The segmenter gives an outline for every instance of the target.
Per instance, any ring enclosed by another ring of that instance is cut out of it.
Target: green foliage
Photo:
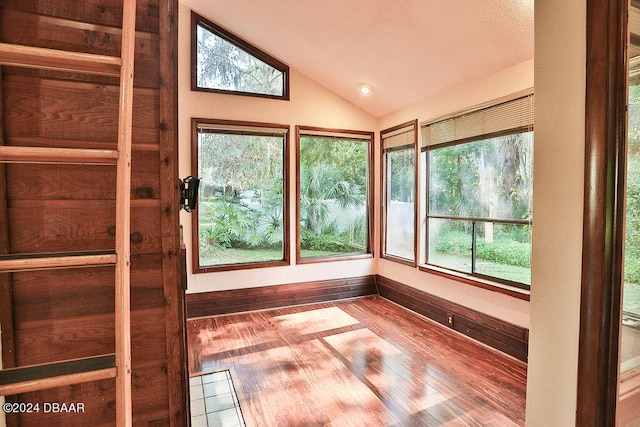
[[[335,253],[340,253],[361,252],[363,247],[351,244],[348,241],[348,236],[345,236],[344,233],[338,234],[329,233],[317,234],[310,230],[306,229],[301,229],[300,231],[301,247],[306,250],[315,251],[321,251]]]
[[[517,231],[509,234],[502,234],[495,237],[493,243],[488,243],[483,239],[479,237],[476,241],[476,256],[478,260],[484,260],[509,265],[524,267],[530,267],[531,253],[531,245],[527,242],[518,241]],[[472,239],[471,233],[466,233],[462,231],[452,230],[447,231],[442,231],[438,236],[435,248],[438,253],[471,257]]]
[[[203,27],[198,25],[197,49],[198,61],[198,85],[202,87],[226,90],[275,95],[282,95],[284,81],[282,72],[241,49],[232,43]]]
[[[640,284],[640,85],[634,84],[629,87],[628,146],[627,181],[626,210],[626,232],[624,278],[625,282],[630,283]]]
[[[247,233],[252,224],[250,210],[245,206],[239,203],[234,203],[221,198],[213,198],[208,202],[201,201],[199,205],[200,231],[200,239],[206,241],[207,244],[213,247],[224,248],[232,247],[234,242],[241,240]]]
[[[460,231],[450,230],[452,231],[444,231],[439,234],[436,241],[435,248],[437,252],[447,254],[468,256],[471,254],[472,242],[471,234]]]
[[[300,196],[301,204],[301,219],[304,227],[320,234],[326,228],[332,201],[337,202],[338,206],[345,208],[362,204],[364,200],[364,193],[358,185],[343,179],[343,174],[328,164],[324,162],[308,166],[301,171],[300,181],[301,192]]]
[[[387,153],[387,176],[389,188],[389,192],[388,196],[389,200],[411,203],[414,202],[415,176],[415,157],[413,148],[398,150]]]
[[[368,142],[326,138],[316,138],[302,137],[301,141],[300,156],[300,199],[301,249],[334,253],[361,252],[366,249],[367,234],[366,213],[366,205],[368,170]]]
[[[522,243],[506,238],[497,238],[493,243],[489,244],[482,239],[479,240],[476,245],[476,252],[478,258],[498,263],[523,267],[531,267],[531,245],[527,243]]]
[[[236,199],[211,197],[200,201],[199,206],[199,224],[201,251],[205,253],[221,249],[237,248],[254,248],[267,249],[281,247],[282,241],[282,221],[281,212],[273,205],[270,210],[265,211],[252,208]]]
[[[532,137],[525,133],[460,144],[431,150],[428,154],[429,174],[429,213],[453,216],[526,219],[531,217],[532,179],[533,162],[532,155]]]
[[[640,158],[636,156],[628,160],[627,189],[627,206],[626,229],[625,268],[625,281],[635,283],[640,283]]]

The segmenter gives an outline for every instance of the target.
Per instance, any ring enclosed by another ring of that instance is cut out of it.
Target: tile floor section
[[[227,370],[217,372],[193,377],[190,378],[190,400],[192,427],[244,427],[245,425],[238,400],[229,370]]]

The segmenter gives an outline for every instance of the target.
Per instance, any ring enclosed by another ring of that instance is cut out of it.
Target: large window
[[[633,396],[637,396],[640,388],[640,55],[630,59],[628,106],[628,131],[626,161],[626,191],[624,269],[622,293],[622,307],[620,345],[620,372],[618,418],[619,425],[640,425],[640,414],[637,409],[637,398],[635,404]],[[636,8],[631,8],[632,13],[636,16],[640,13]]]
[[[388,259],[415,264],[416,254],[416,161],[417,121],[412,121],[381,132],[382,149],[382,174],[383,178],[382,187],[383,191],[382,228],[382,256]]]
[[[426,263],[430,265],[526,288],[530,286],[533,162],[533,95],[531,95],[423,126],[423,156],[427,169],[427,236]]]
[[[288,66],[282,63],[261,50],[202,17],[192,12],[192,90],[199,90],[285,99],[289,99]]]
[[[298,185],[298,216],[299,220],[298,247],[298,258],[300,262],[332,259],[336,257],[352,257],[370,253],[370,202],[369,198],[370,180],[370,157],[373,134],[369,132],[337,131],[303,127],[297,127],[299,164]]]
[[[288,156],[287,152],[288,126],[280,125],[193,119],[193,174],[201,179],[199,200],[194,221],[194,264],[198,273],[216,269],[227,269],[288,264],[289,252],[287,225],[288,206],[287,197]]]

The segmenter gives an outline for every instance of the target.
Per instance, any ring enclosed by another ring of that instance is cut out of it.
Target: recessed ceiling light
[[[359,87],[359,90],[362,95],[368,95],[372,92],[371,87],[365,84],[364,84]]]

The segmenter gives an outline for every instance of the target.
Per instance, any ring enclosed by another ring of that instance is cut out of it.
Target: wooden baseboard
[[[331,301],[369,295],[376,294],[375,280],[373,275],[351,278],[309,282],[219,291],[191,294],[186,295],[187,318],[191,318],[266,309]]]
[[[528,329],[518,326],[437,297],[390,279],[377,275],[376,278],[379,295],[406,308],[453,329],[476,340],[525,362],[528,356]]]

